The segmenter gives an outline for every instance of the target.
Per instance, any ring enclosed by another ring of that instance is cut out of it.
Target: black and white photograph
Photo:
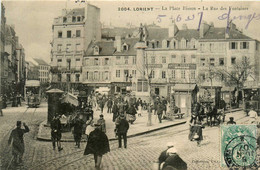
[[[212,170],[255,170],[259,168],[260,160],[260,1],[238,1],[228,0],[224,1],[202,0],[189,1],[171,0],[142,0],[138,1],[120,0],[1,0],[0,21],[0,53],[1,57],[0,76],[0,170]]]

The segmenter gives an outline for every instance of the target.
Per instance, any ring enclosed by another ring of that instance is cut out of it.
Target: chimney
[[[187,30],[188,29],[187,24],[183,24],[182,26],[182,30]]]
[[[179,30],[176,24],[175,23],[174,19],[170,25],[169,24],[168,33],[168,37],[174,37]]]
[[[209,29],[211,27],[206,23],[208,22],[202,21],[202,23],[200,27],[199,34],[200,32],[200,38],[203,38],[205,34]]]
[[[117,52],[121,52],[122,44],[121,40],[121,36],[116,36],[115,39],[115,44],[116,50]]]

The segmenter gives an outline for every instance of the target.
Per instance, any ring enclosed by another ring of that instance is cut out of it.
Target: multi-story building
[[[40,74],[39,67],[38,65],[33,63],[34,62],[29,61],[27,62],[25,63],[27,63],[27,67],[26,67],[27,69],[26,80],[40,80]]]
[[[63,8],[62,15],[55,19],[52,27],[53,33],[52,47],[51,54],[51,62],[52,82],[61,85],[70,84],[75,87],[81,82],[82,66],[83,61],[82,61],[84,53],[88,48],[91,41],[100,41],[101,37],[100,9],[95,6],[89,4],[84,8],[78,8],[70,10]]]
[[[131,85],[131,79],[136,76],[136,51],[134,46],[138,39],[123,39],[119,36],[116,36],[115,41],[102,41],[91,44],[84,57],[83,72],[83,84],[88,86],[90,90],[100,87],[108,87],[111,91],[111,93],[125,93]]]
[[[13,82],[17,82],[18,75],[17,74],[17,67],[16,50],[16,32],[15,34],[14,26],[6,25],[5,30],[6,30],[5,39],[5,51],[9,54],[8,59],[8,76],[7,81],[9,84]]]
[[[50,67],[44,60],[35,58],[34,59],[37,63],[39,70],[39,79],[41,83],[48,83],[49,81],[49,73]]]
[[[0,95],[4,93],[5,89],[8,85],[7,86],[8,68],[8,57],[7,59],[8,54],[5,51],[5,25],[6,21],[5,14],[5,8],[3,4],[1,2],[1,19],[0,36],[0,48],[1,62],[0,79]]]
[[[19,43],[19,40],[17,36],[16,39],[16,48],[17,64],[18,68],[17,69],[17,83],[14,84],[16,84],[16,88],[14,92],[15,93],[25,94],[24,93],[24,89],[26,77],[26,70],[25,55],[25,51],[22,45],[22,44]]]

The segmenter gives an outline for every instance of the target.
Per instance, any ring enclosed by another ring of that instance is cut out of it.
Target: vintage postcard
[[[259,158],[260,75],[260,1],[184,1],[164,0],[156,1],[144,0],[140,1],[118,0],[111,1],[71,0],[18,0],[1,0],[0,53],[1,57],[0,78],[0,169],[47,170],[92,170],[96,169],[109,170],[184,170],[259,169]]]

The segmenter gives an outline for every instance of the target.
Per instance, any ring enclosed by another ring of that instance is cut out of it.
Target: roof
[[[217,27],[210,27],[208,31],[207,31],[202,39],[225,39],[226,30],[226,28],[224,27],[219,28]],[[253,39],[245,35],[240,31],[236,29],[230,29],[229,32],[229,38],[226,38],[227,39],[247,39],[251,40]]]
[[[178,40],[181,40],[183,38],[187,40],[191,40],[192,38],[197,39],[199,38],[199,31],[198,31],[195,29],[186,29],[184,30],[179,30],[176,34],[174,38]]]
[[[48,93],[62,93],[65,92],[59,89],[52,89],[45,92]]]
[[[115,50],[114,46],[114,42],[112,41],[100,41],[98,42],[93,42],[90,44],[86,54],[87,56],[94,55],[94,47],[97,46],[99,47],[99,55],[96,56],[110,56],[114,54]]]
[[[137,28],[126,28],[120,27],[117,27],[113,28],[104,28],[101,30],[102,34],[102,37],[113,37],[117,36],[126,37],[126,35],[130,35],[131,36],[135,30],[139,29]]]
[[[48,65],[44,60],[36,58],[33,59],[40,65]]]
[[[75,8],[73,9],[66,14],[66,16],[84,16],[85,14],[85,8]]]
[[[128,46],[128,50],[123,50],[123,48],[121,52],[115,52],[114,55],[136,55],[136,52],[135,45],[138,41],[140,39],[135,38],[132,38],[128,39],[122,40],[122,46],[125,42]]]
[[[175,84],[175,86],[173,86],[173,90],[176,91],[191,91],[196,90],[194,89],[198,86],[195,84]]]

